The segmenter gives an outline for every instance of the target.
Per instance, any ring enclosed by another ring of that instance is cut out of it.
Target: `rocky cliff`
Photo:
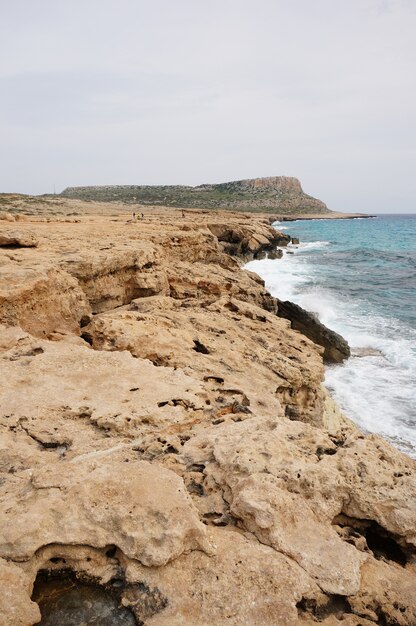
[[[284,176],[250,179],[210,185],[206,184],[195,187],[183,186],[106,186],[84,187],[69,187],[62,192],[61,196],[75,199],[101,201],[120,201],[145,205],[152,204],[168,205],[173,207],[214,208],[222,208],[246,211],[283,212],[288,215],[296,214],[325,213],[329,211],[324,203],[304,193],[298,179]]]
[[[156,218],[150,212],[142,222],[97,216],[68,220],[0,222],[0,354],[2,375],[0,389],[0,583],[1,626],[28,626],[40,622],[45,625],[89,623],[158,626],[271,625],[413,626],[416,622],[416,570],[415,463],[374,434],[367,437],[341,415],[323,389],[323,349],[276,315],[280,304],[268,294],[260,277],[241,269],[241,258],[258,257],[285,240],[262,219],[243,215],[194,213],[182,219],[168,211]]]

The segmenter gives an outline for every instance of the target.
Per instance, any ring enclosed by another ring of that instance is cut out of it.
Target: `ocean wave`
[[[307,250],[319,249],[330,245],[330,241],[315,241],[313,242],[301,242],[298,244],[294,244],[290,243],[287,247],[292,251],[296,251],[301,252]]]
[[[283,300],[290,300],[315,313],[324,324],[344,336],[353,350],[361,351],[360,358],[351,358],[342,365],[327,367],[325,384],[344,412],[367,432],[377,432],[391,440],[398,447],[416,457],[416,389],[414,383],[416,375],[416,328],[412,327],[415,291],[413,289],[413,309],[411,287],[414,276],[406,263],[415,257],[413,253],[390,250],[364,250],[355,246],[345,250],[339,250],[339,245],[348,245],[348,241],[336,244],[323,239],[289,246],[281,260],[252,261],[247,267],[265,279],[266,288],[275,296]]]

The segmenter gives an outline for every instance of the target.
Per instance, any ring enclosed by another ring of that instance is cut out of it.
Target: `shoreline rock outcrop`
[[[0,480],[0,584],[0,623],[4,626],[28,626],[54,615],[48,599],[54,593],[62,619],[66,609],[87,597],[98,612],[108,593],[114,617],[119,605],[125,609],[119,624],[212,626],[218,624],[242,625],[413,626],[416,622],[416,463],[376,435],[365,435],[339,412],[323,387],[323,349],[276,314],[281,304],[268,293],[261,278],[240,268],[243,260],[274,250],[279,234],[256,216],[195,213],[183,218],[173,211],[135,223],[128,219],[90,216],[86,214],[77,222],[31,220],[18,226],[37,237],[38,247],[0,249]],[[78,600],[65,594],[79,590]]]
[[[277,315],[282,318],[290,320],[292,328],[300,332],[316,343],[324,348],[323,358],[326,363],[340,363],[351,356],[351,351],[347,341],[340,335],[323,324],[314,313],[309,312],[293,302],[279,300]]]

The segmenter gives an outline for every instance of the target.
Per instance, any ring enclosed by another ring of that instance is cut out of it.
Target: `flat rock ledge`
[[[53,216],[46,201],[37,208],[43,217],[19,220],[19,242],[37,240],[37,247],[23,247],[17,241],[0,249],[0,585],[0,625],[15,626],[97,623],[115,626],[242,626],[315,626],[416,626],[416,493],[415,462],[375,435],[365,436],[339,411],[322,386],[325,359],[340,360],[349,352],[342,342],[325,344],[309,327],[319,324],[301,312],[304,327],[295,328],[296,307],[273,299],[258,276],[241,268],[244,259],[275,251],[281,237],[260,215],[154,209],[138,223],[113,205],[76,202],[77,221]]]

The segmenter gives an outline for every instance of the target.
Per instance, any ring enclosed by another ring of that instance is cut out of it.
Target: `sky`
[[[204,0],[0,0],[0,191],[36,194],[59,192],[68,186],[115,184],[179,184],[194,185],[266,176],[288,175],[300,178],[304,191],[324,201],[332,210],[362,212],[416,212],[416,0]]]

